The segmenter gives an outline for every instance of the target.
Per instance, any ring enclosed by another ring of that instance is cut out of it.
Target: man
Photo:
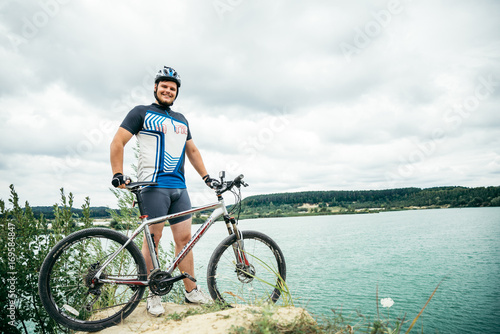
[[[149,187],[143,190],[144,210],[150,219],[191,209],[191,205],[184,178],[184,161],[186,156],[209,187],[212,181],[207,172],[200,153],[193,141],[187,120],[182,114],[175,112],[170,109],[178,95],[181,84],[181,78],[174,69],[166,66],[155,75],[154,94],[156,102],[148,106],[137,106],[129,112],[115,135],[110,148],[110,157],[113,176],[112,184],[116,187],[125,188],[125,184],[131,182],[123,174],[123,162],[124,148],[134,134],[137,138],[139,143],[138,172],[138,181],[151,181],[159,183],[157,187]],[[191,238],[191,215],[169,220],[175,244],[176,253],[179,253]],[[195,303],[208,303],[212,301],[190,279],[184,279],[186,302]],[[147,301],[147,311],[153,315],[158,316],[165,312],[161,303],[161,297],[155,295]],[[194,277],[194,267],[193,254],[191,251],[179,265],[179,269],[186,272]],[[150,230],[154,237],[157,252],[165,223],[150,225]],[[152,262],[148,249],[147,243],[143,241],[142,252],[146,260],[148,274],[153,268]]]

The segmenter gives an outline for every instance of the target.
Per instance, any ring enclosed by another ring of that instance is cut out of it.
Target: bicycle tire
[[[248,260],[253,267],[253,272],[249,274],[236,267],[236,257],[232,245],[237,245],[236,235],[227,236],[217,247],[212,255],[207,268],[207,277],[208,289],[212,299],[226,305],[240,304],[255,305],[261,305],[269,301],[276,303],[286,286],[286,268],[285,259],[281,250],[274,240],[261,232],[253,231],[242,231],[245,253]]]
[[[100,294],[90,310],[86,308],[97,293],[89,293],[88,280],[97,269],[106,259],[111,254],[128,240],[126,236],[118,232],[104,228],[90,228],[75,232],[60,241],[47,255],[40,269],[39,282],[39,293],[43,306],[51,317],[60,324],[73,330],[91,332],[101,330],[119,323],[130,314],[136,308],[144,293],[145,286],[134,286],[102,283],[98,289]],[[138,280],[147,278],[146,264],[143,255],[132,241],[105,269],[102,275],[106,277],[119,276]]]

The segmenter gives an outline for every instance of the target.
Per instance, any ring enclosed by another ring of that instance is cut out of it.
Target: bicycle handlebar
[[[243,181],[244,175],[240,173],[234,180],[230,181],[224,181],[224,177],[222,174],[219,181],[214,179],[214,183],[213,187],[217,195],[219,195],[231,189],[235,186],[239,188],[242,186],[246,187],[249,185]],[[126,185],[127,189],[132,192],[136,192],[140,191],[143,187],[150,186],[155,186],[159,184],[155,182],[133,182]]]
[[[248,185],[247,183],[243,181],[244,176],[242,173],[233,180],[231,181],[224,181],[224,176],[221,176],[221,182],[217,181],[216,180],[217,184],[214,184],[214,188],[217,194],[218,195],[219,195],[227,191],[232,189],[235,185],[238,189],[242,186],[247,187]]]
[[[245,175],[241,174],[240,175],[236,177],[233,181],[234,184],[238,187],[240,187],[242,185],[245,187],[249,185],[247,184],[243,181],[244,176]]]

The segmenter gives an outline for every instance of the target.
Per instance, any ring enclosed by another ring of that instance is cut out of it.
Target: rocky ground
[[[145,307],[145,303],[141,303],[132,314],[128,317],[120,324],[98,332],[96,333],[107,334],[148,333],[148,334],[163,333],[190,334],[195,333],[199,334],[208,333],[228,333],[231,327],[243,327],[248,328],[253,322],[257,321],[261,318],[264,311],[262,308],[246,306],[199,314],[194,310],[190,310],[193,315],[185,316],[181,316],[191,309],[199,307],[192,305],[181,305],[170,303],[163,303],[166,311],[166,313],[159,317],[154,317],[148,314]],[[299,318],[306,319],[314,322],[311,316],[303,308],[285,307],[277,308],[271,318],[281,323],[290,323]]]

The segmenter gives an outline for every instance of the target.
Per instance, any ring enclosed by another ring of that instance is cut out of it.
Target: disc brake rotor
[[[247,266],[243,266],[245,265],[238,266],[236,271],[237,273],[238,280],[243,283],[249,283],[253,281],[256,272],[254,267],[251,263]]]

